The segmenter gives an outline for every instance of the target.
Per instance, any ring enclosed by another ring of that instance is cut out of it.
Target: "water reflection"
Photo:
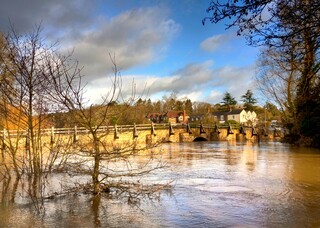
[[[4,176],[1,182],[0,181],[1,191],[1,204],[3,205],[7,205],[10,203],[14,203],[15,201],[15,195],[17,188],[19,180],[20,179],[8,177],[10,178],[4,178]]]
[[[1,180],[1,189],[0,227],[23,227],[23,223],[35,227],[181,227],[227,227],[231,226],[242,227],[320,227],[320,151],[306,148],[293,148],[287,145],[278,143],[264,142],[259,145],[249,142],[196,142],[198,143],[166,144],[162,147],[163,154],[162,158],[170,165],[170,169],[144,177],[141,181],[163,181],[176,180],[172,191],[162,193],[159,202],[146,200],[137,205],[130,205],[120,199],[110,199],[103,197],[94,197],[87,195],[73,195],[61,199],[49,200],[44,202],[46,213],[42,218],[34,214],[34,208],[22,200],[15,192],[22,192],[22,186],[15,184],[14,180]],[[49,188],[57,188],[60,183],[68,182],[65,176],[61,175],[49,181],[54,184]],[[138,159],[150,159],[138,156],[136,163],[142,162]],[[155,152],[154,159],[158,157]]]
[[[256,167],[257,159],[257,155],[258,155],[257,151],[257,147],[251,142],[248,141],[242,148],[243,154],[242,162],[245,167],[248,171],[254,171]]]

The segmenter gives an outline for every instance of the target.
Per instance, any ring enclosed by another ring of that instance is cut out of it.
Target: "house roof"
[[[154,117],[158,117],[163,115],[160,113],[148,113],[146,117],[149,118]]]
[[[178,118],[176,117],[182,116],[184,115],[184,111],[175,111],[171,110],[164,113],[155,113],[157,112],[152,113],[148,113],[146,116],[147,118],[158,117],[162,116],[163,117],[174,118]],[[187,113],[186,112],[186,117],[188,117]]]
[[[166,116],[169,118],[175,118],[180,116],[183,115],[183,111],[171,111],[173,110],[169,111],[166,113]]]
[[[242,109],[234,109],[236,110],[227,111],[223,111],[213,112],[213,115],[217,116],[222,115],[232,115],[239,114],[244,110]]]
[[[199,118],[204,116],[204,114],[194,114],[189,116],[191,118]]]

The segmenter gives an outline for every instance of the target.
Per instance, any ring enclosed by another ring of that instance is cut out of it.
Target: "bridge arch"
[[[204,141],[208,141],[208,139],[204,137],[200,136],[198,137],[196,137],[193,141],[193,142]]]

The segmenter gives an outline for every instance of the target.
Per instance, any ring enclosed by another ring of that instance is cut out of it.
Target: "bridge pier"
[[[179,138],[178,140],[177,137],[174,133],[173,133],[169,134],[169,135],[166,140],[168,142],[179,142]]]
[[[147,145],[151,145],[156,142],[156,136],[153,134],[147,134],[146,137],[146,143]]]
[[[189,132],[185,132],[187,133],[179,133],[179,142],[192,142],[194,140],[194,136],[192,134],[191,136]]]
[[[243,142],[244,142],[248,139],[246,139],[246,135],[241,133],[237,134],[236,135],[236,141]]]
[[[210,135],[210,140],[213,141],[219,141],[220,140],[220,136],[218,135],[220,135],[220,131],[216,131],[218,132],[211,132]]]
[[[226,140],[229,141],[235,141],[236,139],[236,134],[230,134],[226,136]]]

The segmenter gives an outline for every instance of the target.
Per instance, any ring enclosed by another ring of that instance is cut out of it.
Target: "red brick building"
[[[189,117],[185,111],[175,111],[171,110],[164,113],[150,113],[145,117],[147,118],[151,121],[155,123],[187,123]]]

